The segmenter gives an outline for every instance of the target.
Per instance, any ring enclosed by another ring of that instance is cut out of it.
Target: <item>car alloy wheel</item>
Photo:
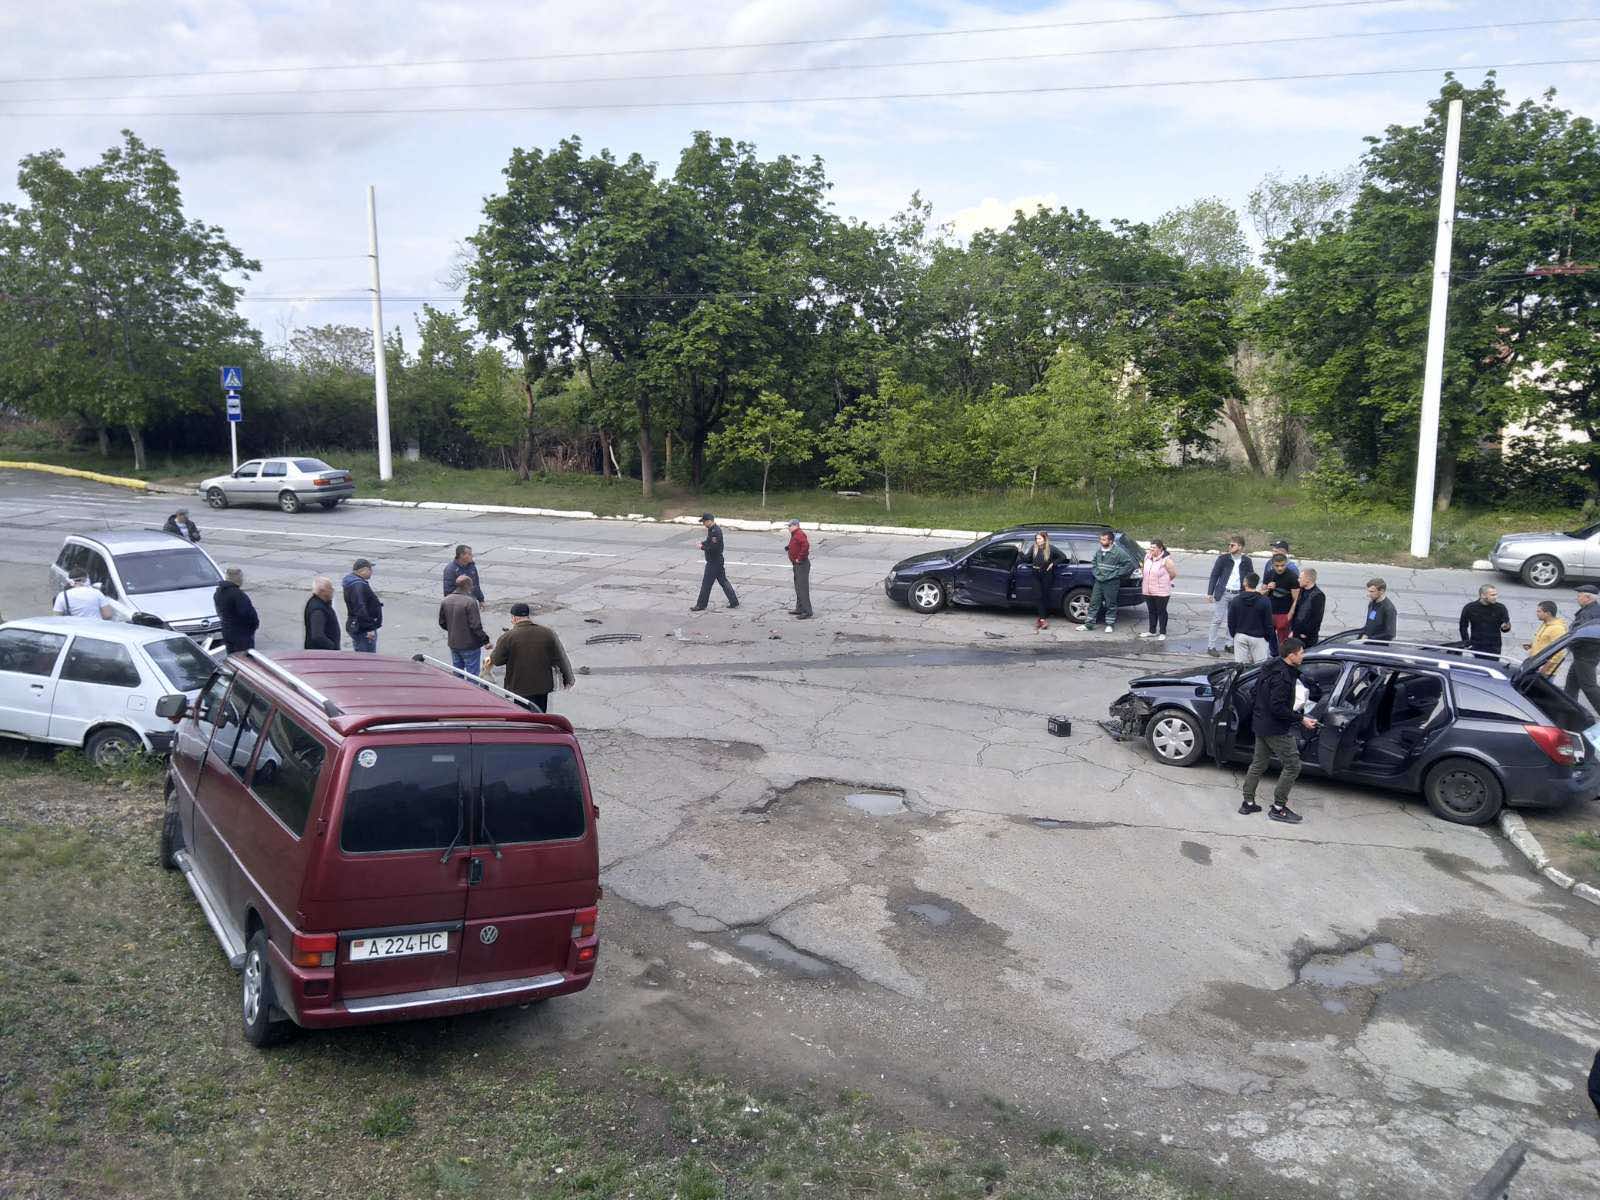
[[[1091,591],[1086,588],[1077,588],[1068,592],[1063,602],[1063,611],[1068,620],[1076,624],[1082,624],[1087,622],[1090,609]]]
[[[225,492],[219,487],[212,487],[207,490],[205,499],[209,507],[215,510],[222,510],[227,508],[229,503]]]
[[[283,512],[291,514],[297,513],[302,506],[299,498],[294,492],[286,490],[278,496],[278,505]]]
[[[923,579],[913,584],[910,590],[910,599],[912,607],[919,612],[926,613],[937,612],[943,606],[945,597],[942,585],[937,580]]]
[[[1549,555],[1540,555],[1530,559],[1524,565],[1520,573],[1524,582],[1530,586],[1543,589],[1554,588],[1560,584],[1564,575],[1564,569],[1559,560]]]
[[[253,946],[246,957],[242,973],[242,1015],[246,1026],[255,1026],[260,1019],[263,1000],[263,977],[265,968],[260,955]]]
[[[1187,766],[1196,760],[1201,753],[1200,732],[1192,718],[1174,708],[1157,713],[1151,718],[1146,731],[1146,739],[1154,755],[1168,765]]]

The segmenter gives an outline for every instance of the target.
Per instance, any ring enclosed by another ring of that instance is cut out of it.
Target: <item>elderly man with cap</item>
[[[357,652],[376,653],[377,634],[383,623],[382,611],[383,605],[370,584],[374,564],[366,558],[356,558],[351,570],[341,581],[346,610],[346,628],[352,639],[352,649]]]
[[[809,540],[797,519],[790,519],[787,524],[789,535],[786,551],[792,565],[796,598],[795,606],[789,613],[801,620],[810,619],[813,615],[809,592],[810,550]]]
[[[570,662],[558,637],[553,631],[531,621],[529,604],[518,602],[511,606],[512,627],[499,638],[491,652],[490,665],[505,668],[504,688],[535,703],[541,711],[548,711],[549,697],[554,688],[555,671],[559,670],[564,688],[573,687],[574,675]]]
[[[190,518],[187,508],[180,507],[168,517],[163,527],[163,531],[172,534],[183,537],[191,543],[198,543],[201,539],[200,531]]]
[[[708,512],[702,514],[701,522],[706,531],[706,536],[699,544],[704,554],[705,564],[702,582],[697,601],[690,611],[698,612],[706,609],[713,583],[719,584],[727,598],[729,610],[739,607],[738,597],[727,579],[724,562],[724,541],[722,531],[715,521],[714,515]]]
[[[1592,637],[1572,640],[1569,647],[1572,662],[1564,688],[1567,695],[1575,699],[1581,693],[1595,711],[1600,714],[1600,684],[1596,677],[1597,664],[1600,664],[1600,638]],[[1586,626],[1600,622],[1600,588],[1586,583],[1576,589],[1577,608],[1569,627],[1569,634],[1576,634]]]

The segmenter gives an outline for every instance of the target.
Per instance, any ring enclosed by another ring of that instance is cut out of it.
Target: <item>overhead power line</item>
[[[826,64],[722,70],[598,75],[545,79],[412,83],[308,89],[230,90],[116,94],[0,97],[7,104],[38,104],[146,100],[204,100],[228,98],[300,98],[329,95],[374,94],[419,91],[454,91],[637,82],[719,79],[1013,63],[1204,50],[1232,49],[1471,32],[1506,31],[1535,27],[1600,23],[1600,17],[1572,17],[1509,22],[1498,22],[1217,41],[933,59],[914,59],[889,62]]]
[[[1310,0],[1306,2],[1249,8],[1244,7],[1126,17],[1093,18],[1027,24],[750,42],[558,52],[545,54],[342,64],[334,63],[228,68],[188,71],[25,76],[0,79],[1,84],[226,76],[494,64],[587,59],[872,43],[907,40],[1003,34],[1060,29],[1098,27],[1241,16],[1251,17],[1280,13],[1390,6],[1409,0]]]
[[[10,118],[34,119],[114,117],[167,118],[173,117],[226,118],[376,116],[400,116],[544,112],[618,111],[791,105],[796,104],[979,98],[1221,86],[1244,84],[1442,74],[1447,72],[1500,70],[1533,67],[1588,65],[1600,62],[1600,58],[1586,57],[1499,63],[1450,64],[1439,66],[1294,73],[1273,75],[995,88],[800,96],[707,98],[659,101],[604,101],[551,104],[524,104],[360,109],[206,110],[115,109],[102,111],[8,112],[0,114]]]

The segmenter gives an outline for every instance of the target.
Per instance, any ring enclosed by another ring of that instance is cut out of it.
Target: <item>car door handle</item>
[[[29,685],[32,691],[41,692],[44,690],[45,685],[41,683],[35,683]]]

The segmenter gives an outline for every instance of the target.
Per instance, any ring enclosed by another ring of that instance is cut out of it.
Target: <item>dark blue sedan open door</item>
[[[954,596],[958,603],[991,606],[1008,606],[1012,601],[1012,591],[1020,549],[1017,540],[992,542],[976,550],[956,566],[954,574]]]

